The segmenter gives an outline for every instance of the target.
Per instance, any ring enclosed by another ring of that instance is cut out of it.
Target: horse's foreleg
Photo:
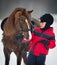
[[[21,56],[20,54],[17,58],[17,65],[21,65]]]
[[[5,65],[9,65],[10,55],[10,54],[8,50],[4,48],[4,52],[5,58]]]
[[[22,55],[24,63],[24,65],[26,65],[27,59],[27,52],[25,51],[23,51]]]
[[[15,52],[15,53],[17,57],[17,65],[21,65],[21,53],[19,51]]]

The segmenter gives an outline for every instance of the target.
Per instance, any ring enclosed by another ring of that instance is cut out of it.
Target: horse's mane
[[[24,8],[16,8],[8,17],[3,20],[3,24],[1,26],[2,31],[3,30],[5,34],[11,36],[9,35],[14,35],[15,31],[16,33],[14,26],[14,24],[13,24],[15,20],[15,16],[16,12],[20,11],[23,12],[27,9]],[[5,22],[6,22],[6,23],[5,24]]]
[[[10,14],[9,19],[12,21],[16,20],[14,19],[14,15],[15,17],[16,12],[21,11],[21,12],[25,12],[26,9],[24,8],[17,8]]]

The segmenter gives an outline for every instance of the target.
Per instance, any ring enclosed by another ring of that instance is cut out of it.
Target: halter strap
[[[18,17],[18,21],[20,25],[20,29],[22,30],[19,31],[23,32],[27,32],[32,30],[30,29],[23,30],[20,22],[20,17]]]
[[[21,30],[22,32],[26,32],[31,31],[31,29],[27,29],[25,30]]]

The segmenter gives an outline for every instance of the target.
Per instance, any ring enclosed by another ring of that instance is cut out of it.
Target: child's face
[[[43,28],[41,29],[45,28],[46,24],[46,22],[40,22],[40,28]]]

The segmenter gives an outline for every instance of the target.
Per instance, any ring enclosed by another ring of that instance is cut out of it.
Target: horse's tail
[[[1,28],[3,31],[3,27],[5,23],[8,18],[7,16],[6,18],[2,20],[1,24]]]

